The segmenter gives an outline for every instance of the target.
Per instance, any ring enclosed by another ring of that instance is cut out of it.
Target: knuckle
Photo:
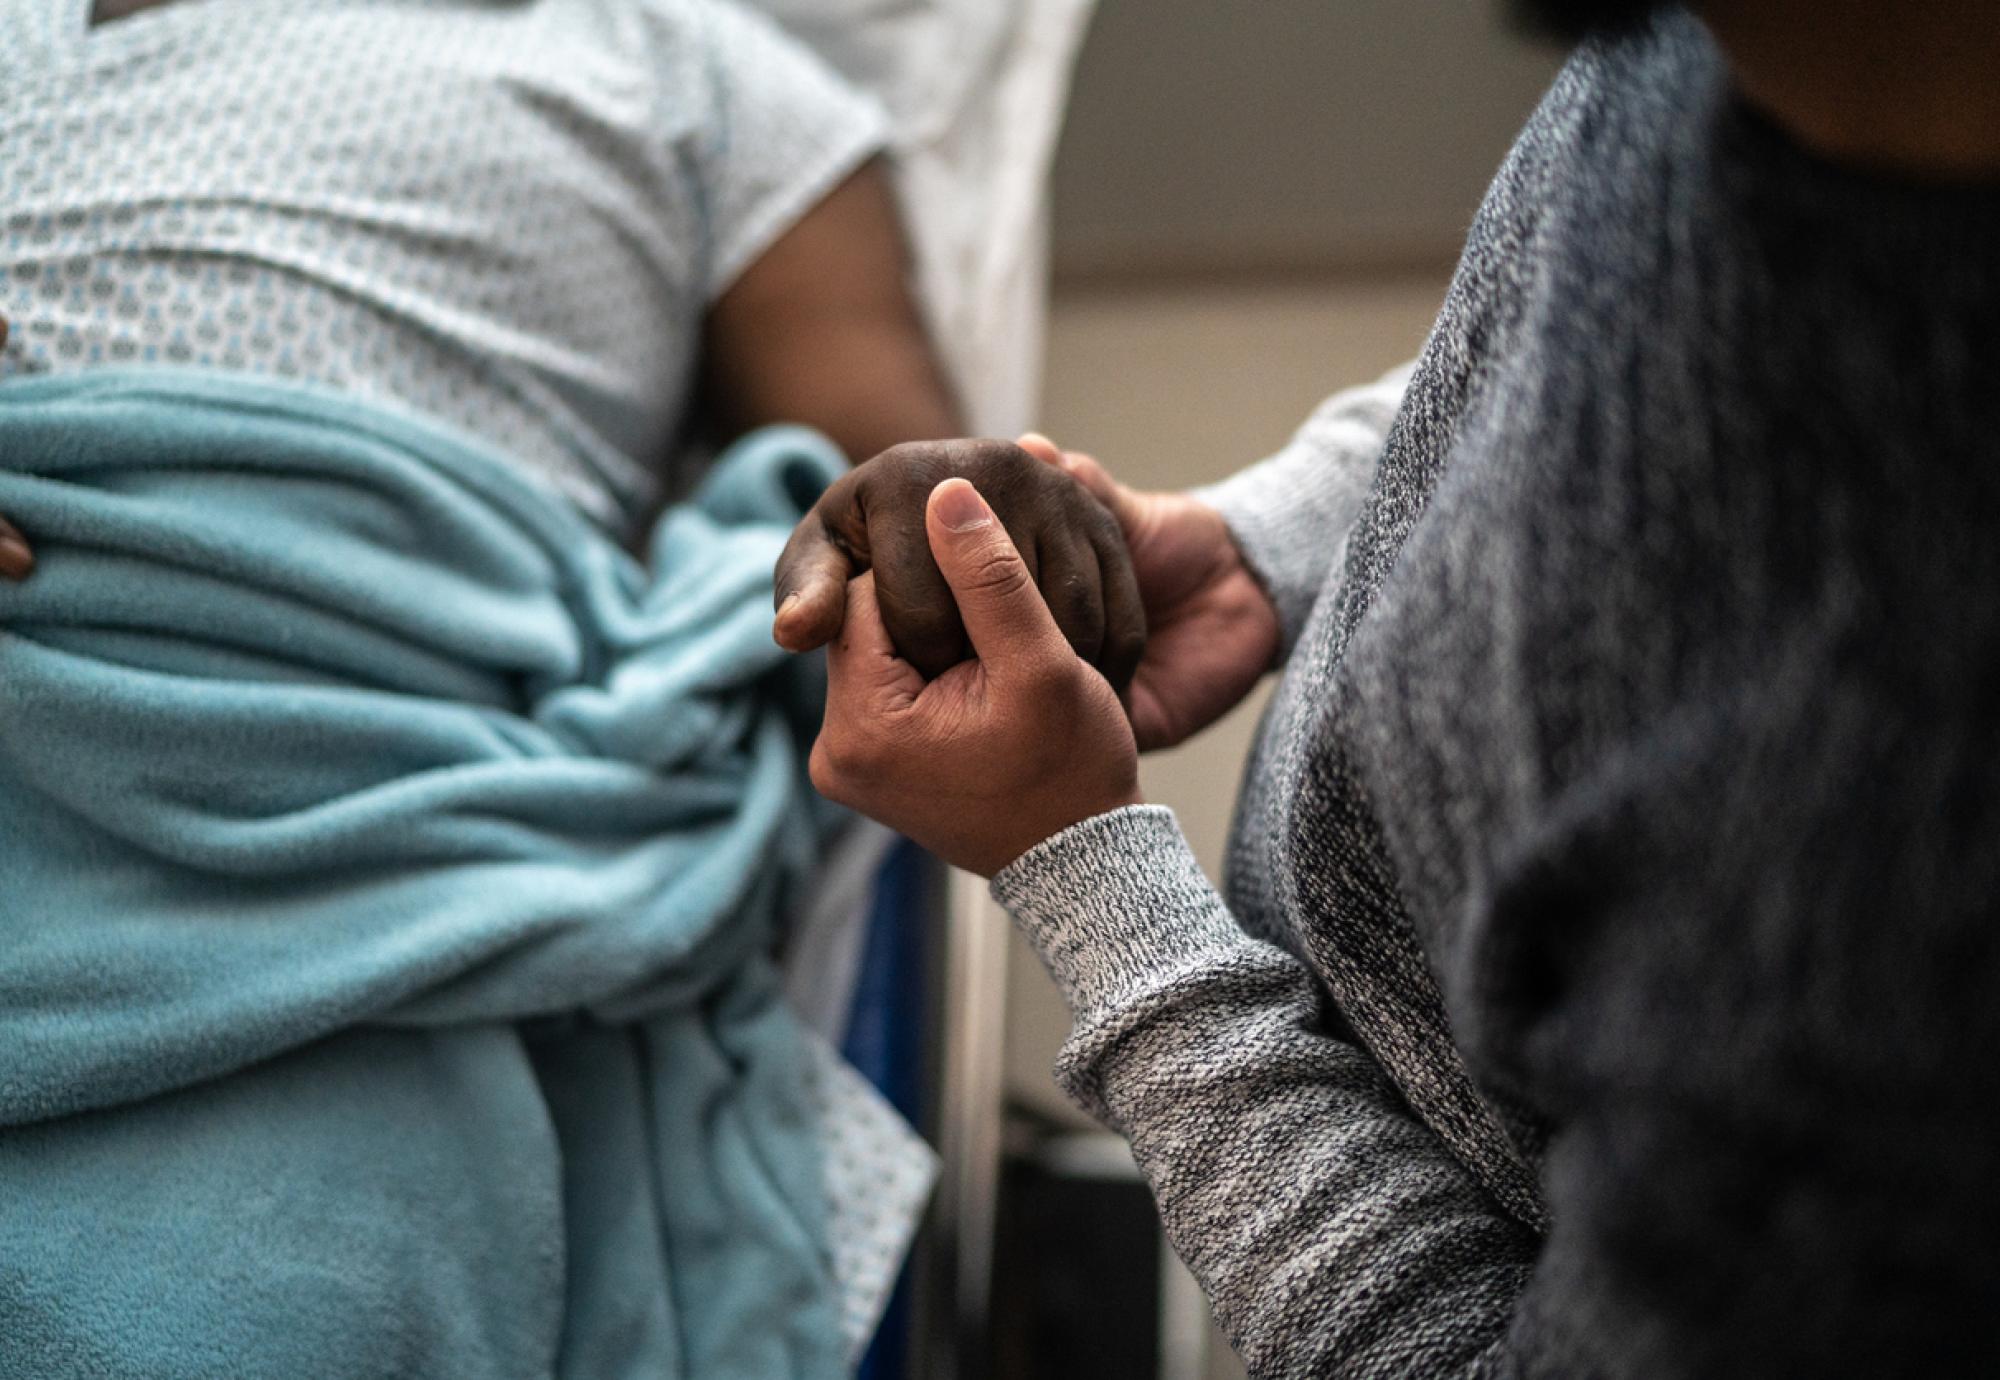
[[[811,558],[815,548],[828,540],[826,530],[817,515],[803,518],[795,527],[774,564],[774,580],[782,591],[801,576],[801,569]]]
[[[808,776],[815,790],[829,799],[840,800],[841,782],[828,749],[826,737],[823,733],[815,743],[808,759]]]
[[[949,442],[920,441],[900,443],[882,452],[868,463],[869,474],[867,481],[872,487],[887,486],[898,491],[912,487],[927,488],[952,474]]]
[[[1102,601],[1097,590],[1079,576],[1072,575],[1056,583],[1054,588],[1043,590],[1044,596],[1062,627],[1074,637],[1080,635],[1094,644],[1101,642],[1104,633],[1105,615]]]
[[[1070,656],[1041,655],[1028,660],[1021,670],[1024,687],[1038,699],[1053,702],[1063,702],[1073,697],[1076,691],[1076,661]]]
[[[951,473],[965,478],[974,484],[1004,518],[1037,517],[1049,468],[1012,442],[989,440],[960,442],[953,454]]]
[[[1012,442],[992,439],[971,439],[954,443],[954,460],[965,469],[995,472],[1017,469],[1043,468],[1033,457]]]
[[[830,798],[841,799],[857,785],[869,779],[876,767],[875,754],[872,743],[862,735],[840,730],[828,730],[819,735],[809,759],[809,773],[815,787]]]
[[[964,639],[963,627],[955,605],[923,597],[903,597],[900,592],[886,593],[878,583],[878,601],[884,628],[893,646],[908,659],[947,657],[954,661]]]
[[[1115,553],[1115,559],[1129,561],[1128,547],[1123,530],[1109,508],[1093,494],[1080,487],[1076,496],[1084,522],[1095,539],[1108,552]]]
[[[823,538],[829,535],[829,530],[854,503],[861,484],[860,471],[851,471],[837,479],[821,493],[795,529],[793,540],[810,542],[815,538]]]
[[[1113,631],[1107,637],[1106,661],[1128,670],[1137,665],[1143,656],[1147,640],[1144,630],[1126,628]]]
[[[995,600],[1012,600],[1030,588],[1032,584],[1026,565],[1015,551],[998,540],[985,544],[968,559],[961,578],[967,589]]]
[[[1122,536],[1113,515],[1101,500],[1074,475],[1040,465],[1035,488],[1035,505],[1045,524],[1078,535],[1096,544],[1122,543]]]
[[[928,555],[922,564],[912,557],[899,555],[895,559],[879,562],[875,569],[875,588],[877,604],[892,629],[944,624],[947,620],[947,611],[935,601],[934,592],[940,588],[940,576],[928,562]]]

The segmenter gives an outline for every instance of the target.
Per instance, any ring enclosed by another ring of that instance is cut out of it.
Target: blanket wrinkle
[[[0,1376],[822,1377],[846,1372],[800,1029],[781,1000],[769,951],[835,816],[810,791],[803,760],[823,673],[771,643],[770,569],[800,509],[845,463],[813,432],[773,428],[732,447],[693,498],[661,518],[643,565],[498,454],[428,421],[275,381],[172,369],[27,379],[0,386],[0,507],[37,538],[37,578],[0,592],[0,1180]]]

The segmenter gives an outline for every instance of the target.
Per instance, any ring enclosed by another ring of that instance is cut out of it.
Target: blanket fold
[[[130,371],[19,381],[0,389],[0,509],[34,535],[43,561],[34,581],[0,591],[0,1182],[0,1375],[821,1376],[843,1371],[799,1042],[766,956],[828,822],[803,776],[818,668],[786,659],[769,638],[770,568],[792,522],[843,462],[811,432],[761,432],[724,457],[701,492],[661,520],[645,568],[499,457],[432,424],[290,385],[190,372]]]

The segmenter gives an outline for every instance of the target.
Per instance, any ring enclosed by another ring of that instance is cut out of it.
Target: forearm
[[[1418,1120],[1366,1052],[1327,1033],[1312,980],[1295,958],[1244,934],[1202,875],[1166,810],[1137,808],[1092,819],[1041,845],[994,880],[995,895],[1014,913],[1065,991],[1077,1021],[1057,1071],[1069,1093],[1128,1138],[1158,1201],[1169,1237],[1204,1287],[1233,1343],[1257,1376],[1391,1372],[1446,1376],[1469,1367],[1503,1335],[1536,1256],[1536,1239],[1498,1206]]]

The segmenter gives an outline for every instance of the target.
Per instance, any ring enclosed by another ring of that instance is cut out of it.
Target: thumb
[[[835,538],[823,516],[819,505],[797,525],[780,555],[774,571],[774,639],[789,651],[807,652],[827,643],[841,628],[848,580],[857,573],[850,553]]]
[[[978,491],[967,480],[954,477],[933,488],[927,506],[927,532],[932,554],[953,594],[973,650],[992,673],[1057,649],[1072,654],[1013,541]]]

